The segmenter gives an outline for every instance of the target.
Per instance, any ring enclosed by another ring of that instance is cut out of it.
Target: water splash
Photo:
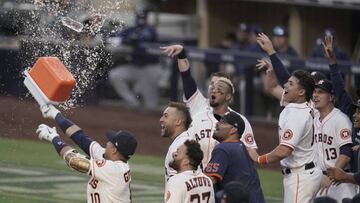
[[[99,81],[106,79],[108,70],[112,63],[112,59],[110,53],[105,49],[104,39],[113,34],[124,27],[124,22],[121,15],[132,15],[131,11],[134,6],[132,0],[119,0],[115,1],[109,0],[103,0],[100,5],[92,5],[93,1],[83,0],[70,1],[68,0],[34,0],[34,9],[30,13],[30,19],[27,19],[25,31],[27,36],[22,43],[22,57],[26,67],[32,66],[39,56],[58,56],[60,59],[73,75],[77,82],[76,88],[73,91],[70,99],[59,107],[68,109],[82,104],[87,98],[89,93],[96,91],[96,86]]]

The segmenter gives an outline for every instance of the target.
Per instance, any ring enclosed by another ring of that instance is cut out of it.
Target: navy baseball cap
[[[249,202],[249,193],[246,189],[246,186],[245,186],[241,183],[237,181],[231,181],[224,186],[224,189],[216,193],[216,198],[219,199],[225,199],[227,203],[245,203]]]
[[[111,130],[108,132],[107,132],[106,136],[110,142],[114,144],[118,151],[127,158],[134,154],[137,147],[137,141],[134,136],[130,133],[126,131],[120,131],[116,132]]]
[[[227,123],[237,128],[238,134],[241,135],[243,134],[245,128],[245,124],[243,118],[242,120],[241,116],[236,113],[232,111],[230,111],[226,113],[225,112],[224,116],[221,116],[217,114],[214,114],[214,116],[218,121],[222,120]]]
[[[326,79],[321,79],[323,80],[319,80],[315,85],[315,88],[320,88],[331,94],[334,94],[334,90],[333,87],[332,82]]]
[[[321,80],[323,79],[327,79],[326,75],[323,73],[318,71],[315,71],[311,72],[311,75],[313,79],[314,79],[316,83]]]
[[[278,25],[274,27],[273,30],[273,36],[277,36],[281,37],[284,36],[288,36],[288,31],[286,27],[282,25]]]

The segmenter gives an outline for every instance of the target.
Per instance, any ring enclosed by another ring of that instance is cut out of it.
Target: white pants
[[[332,185],[330,186],[327,194],[326,195],[324,191],[322,195],[320,195],[320,191],[318,192],[317,197],[320,196],[328,196],[332,198],[337,200],[340,203],[341,203],[343,198],[348,198],[352,199],[358,192],[358,186],[350,183],[343,183],[339,185],[338,186],[334,185]]]
[[[131,106],[135,106],[137,107],[141,105],[139,98],[136,94],[138,93],[142,96],[144,103],[145,107],[149,109],[155,109],[157,106],[159,97],[158,92],[158,82],[160,75],[160,68],[159,64],[146,65],[143,67],[138,67],[131,64],[127,64],[116,67],[109,72],[109,78],[110,82],[119,96],[126,102]],[[133,90],[130,89],[130,83],[133,83]]]
[[[315,167],[311,169],[294,172],[284,175],[283,183],[284,185],[284,203],[312,203],[320,187],[322,175],[322,171],[319,167]]]

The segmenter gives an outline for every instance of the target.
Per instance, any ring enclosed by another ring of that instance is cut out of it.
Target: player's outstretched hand
[[[258,70],[260,70],[264,68],[266,69],[266,72],[269,72],[273,70],[273,66],[272,66],[271,62],[265,59],[258,59],[257,62],[259,62],[255,65]]]
[[[41,109],[42,114],[44,118],[48,118],[55,119],[56,115],[61,112],[55,107],[51,104],[47,104],[47,105],[42,106]]]
[[[330,64],[336,64],[337,60],[336,62],[336,56],[334,51],[333,42],[333,36],[325,36],[325,40],[322,44],[324,48],[325,54],[328,59]]]
[[[162,51],[163,52],[166,54],[167,54],[167,56],[173,57],[177,55],[183,50],[183,46],[181,45],[172,45],[168,46],[160,47],[160,48]]]
[[[37,129],[36,132],[37,133],[40,140],[45,140],[51,142],[56,137],[60,135],[57,132],[55,127],[52,128],[44,124],[40,124]]]
[[[275,48],[274,50],[273,45],[271,41],[268,36],[263,33],[259,33],[257,37],[257,42],[262,49],[269,55],[271,55],[275,53]]]

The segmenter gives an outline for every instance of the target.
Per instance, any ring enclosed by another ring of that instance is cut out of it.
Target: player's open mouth
[[[212,100],[215,100],[216,98],[213,94],[211,97]]]
[[[285,91],[284,90],[284,94],[287,94],[289,92]]]

